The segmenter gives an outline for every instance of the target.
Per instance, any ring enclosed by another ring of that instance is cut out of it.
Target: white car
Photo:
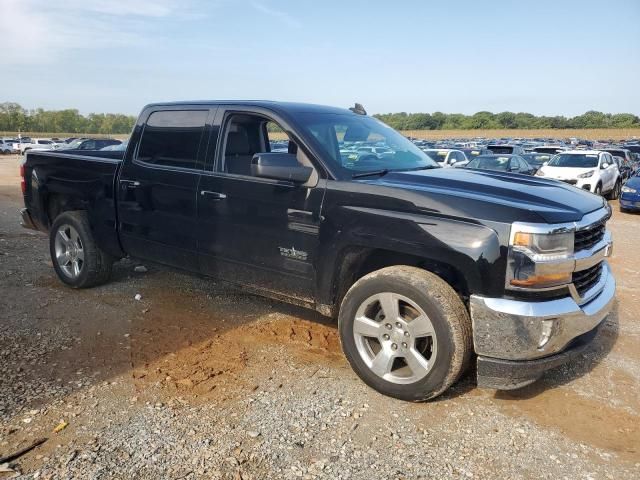
[[[442,167],[452,167],[456,164],[463,162],[467,163],[469,161],[463,151],[452,149],[423,149],[424,153],[425,153]]]
[[[554,156],[550,161],[546,163],[537,171],[536,176],[560,180],[593,193],[606,196],[610,199],[615,199],[619,197],[622,182],[618,168],[612,156],[608,152],[580,150],[573,150],[560,153]]]
[[[9,142],[4,140],[0,140],[0,154],[9,154],[13,153],[13,143],[9,143]]]
[[[14,145],[21,154],[23,154],[30,150],[56,150],[66,145],[65,143],[55,142],[51,139],[39,138],[32,138]]]

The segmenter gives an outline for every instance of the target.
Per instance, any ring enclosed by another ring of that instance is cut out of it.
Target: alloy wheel
[[[75,279],[81,274],[84,264],[85,254],[82,241],[76,229],[70,225],[62,225],[57,230],[54,245],[56,261],[62,272],[70,278]]]
[[[387,381],[398,384],[410,384],[424,378],[433,368],[437,355],[437,340],[433,324],[423,309],[410,299],[404,296],[389,292],[383,292],[370,297],[363,302],[357,310],[353,325],[354,338],[357,350],[361,358],[372,372]]]

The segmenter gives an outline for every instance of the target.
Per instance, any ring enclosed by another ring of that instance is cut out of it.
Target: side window
[[[216,167],[216,171],[242,176],[253,177],[251,165],[253,156],[258,153],[287,153],[295,155],[298,163],[314,168],[308,183],[303,185],[310,187],[315,186],[318,181],[318,174],[310,159],[305,154],[280,126],[273,121],[261,115],[244,113],[233,113],[225,117],[223,137]]]
[[[96,142],[93,140],[89,140],[84,142],[80,145],[79,149],[84,150],[94,150],[96,147]]]
[[[199,150],[204,134],[208,110],[175,110],[155,112],[151,114],[144,128],[140,142],[137,158],[139,161],[154,165],[187,168],[195,168]]]
[[[223,145],[221,162],[218,162],[218,171],[239,175],[252,176],[251,164],[253,156],[258,153],[276,152],[285,153],[296,153],[297,149],[295,143],[289,141],[288,136],[282,128],[274,122],[255,114],[239,114],[231,114],[225,122],[224,145]]]

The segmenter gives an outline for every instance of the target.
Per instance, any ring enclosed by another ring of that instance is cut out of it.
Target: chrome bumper
[[[472,295],[470,299],[470,308],[473,327],[474,349],[479,356],[508,360],[533,360],[560,353],[574,339],[596,328],[611,310],[615,297],[615,280],[606,261],[604,260],[600,293],[594,296],[586,303],[579,305],[571,296],[549,301],[533,302],[494,298]]]

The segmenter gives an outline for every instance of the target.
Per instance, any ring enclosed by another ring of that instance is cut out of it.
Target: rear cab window
[[[209,112],[207,108],[202,110],[172,110],[158,111],[151,113],[144,127],[138,148],[137,161],[156,166],[174,167],[191,169],[200,168],[198,164],[198,153],[205,137],[204,133]]]

